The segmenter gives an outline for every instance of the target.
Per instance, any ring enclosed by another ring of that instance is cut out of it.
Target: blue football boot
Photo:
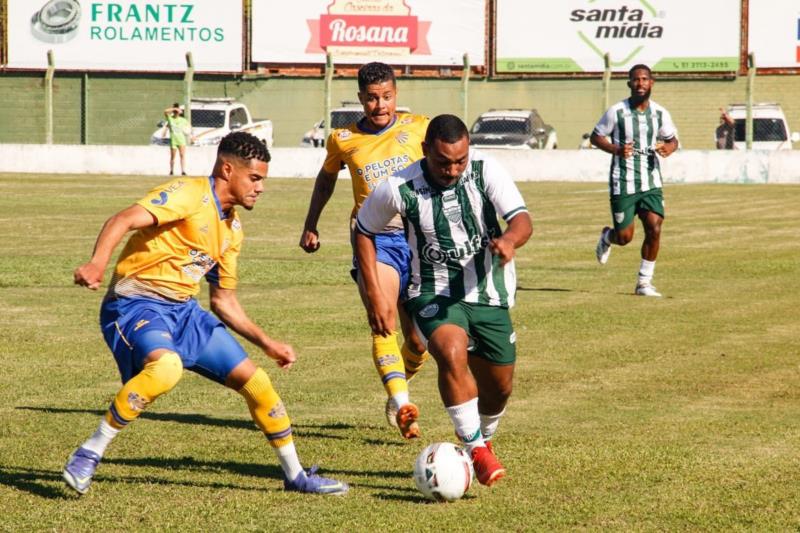
[[[341,495],[346,494],[349,489],[348,484],[332,479],[322,477],[317,474],[318,466],[314,465],[306,472],[302,470],[295,479],[291,481],[285,478],[284,483],[285,490],[307,493]]]
[[[63,477],[67,484],[79,493],[84,494],[88,491],[94,474],[101,458],[98,454],[82,447],[80,447],[70,456],[63,472]]]

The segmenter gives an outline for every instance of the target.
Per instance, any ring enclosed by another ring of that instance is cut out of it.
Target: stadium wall
[[[0,144],[0,172],[12,173],[164,175],[168,160],[168,149],[156,146]],[[666,183],[800,183],[800,151],[719,151],[681,150],[663,161],[662,169]],[[485,150],[499,160],[517,181],[564,181],[607,182],[610,156],[598,150],[559,150],[549,151],[503,150]],[[316,175],[325,158],[325,150],[320,148],[273,148],[269,175],[276,177],[310,178]],[[193,175],[205,175],[212,169],[216,154],[216,147],[190,147],[187,152],[188,172]],[[340,177],[349,179],[348,171],[342,171]]]
[[[71,74],[57,71],[54,82],[54,142],[65,144],[110,144],[147,145],[164,108],[183,98],[183,78],[176,75],[106,74]],[[582,134],[590,131],[603,111],[602,82],[598,79],[566,79],[492,80],[481,78],[469,82],[469,124],[482,112],[492,108],[536,108],[557,130],[560,148],[578,148]],[[238,77],[196,76],[193,91],[196,96],[232,96],[246,103],[256,118],[270,118],[274,125],[276,147],[298,146],[303,135],[323,114],[323,81],[318,78],[273,77],[256,79]],[[683,149],[713,149],[713,132],[718,123],[720,107],[745,100],[746,78],[733,79],[659,80],[654,87],[653,98],[670,110],[677,125]],[[0,80],[0,143],[44,143],[45,137],[44,85],[42,73],[2,72]],[[454,78],[424,79],[400,78],[399,83],[399,103],[410,106],[413,111],[433,116],[442,113],[462,114],[461,81]],[[755,101],[781,103],[793,131],[800,131],[800,100],[797,96],[797,77],[792,75],[760,75],[755,82]],[[356,99],[355,79],[334,79],[331,102]],[[628,96],[624,78],[611,81],[611,102]]]

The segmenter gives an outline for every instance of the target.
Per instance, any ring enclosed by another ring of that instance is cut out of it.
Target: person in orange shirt
[[[358,209],[371,192],[388,177],[422,158],[422,144],[429,121],[427,117],[406,113],[396,113],[397,89],[394,70],[384,63],[372,62],[361,67],[358,72],[359,100],[363,106],[364,117],[344,128],[333,130],[326,143],[327,157],[316,179],[299,245],[305,252],[314,253],[320,248],[320,239],[317,225],[323,209],[333,193],[339,171],[347,166],[351,176],[354,204],[351,214],[351,238]],[[398,305],[396,314],[400,319],[404,340],[402,348],[397,343],[396,323],[386,336],[372,333],[372,352],[373,360],[387,394],[385,412],[389,424],[398,426],[404,438],[415,438],[420,436],[418,407],[409,400],[408,381],[414,376],[428,357],[427,351],[402,307]],[[401,220],[396,216],[376,238],[379,286],[388,301],[398,302],[404,299],[409,277],[410,253],[405,239]],[[368,296],[355,257],[351,274],[358,285],[362,301],[366,307]]]
[[[160,396],[176,386],[185,368],[239,392],[244,397],[253,419],[272,445],[284,472],[284,489],[308,493],[343,494],[349,489],[344,483],[317,475],[315,466],[306,471],[302,468],[294,445],[291,424],[285,408],[265,371],[257,366],[229,332],[228,327],[257,346],[281,368],[290,369],[297,357],[291,345],[270,338],[243,310],[236,295],[238,257],[244,237],[236,206],[251,210],[262,193],[271,155],[262,141],[245,132],[233,132],[222,139],[211,176],[204,178],[178,178],[155,188],[142,199],[108,219],[99,233],[91,259],[74,271],[74,283],[92,290],[100,288],[111,255],[126,233],[134,231],[120,255],[100,311],[101,331],[117,362],[123,385],[116,395],[96,432],[71,455],[62,473],[66,483],[82,495],[87,492],[100,461],[112,439]],[[211,313],[201,308],[195,298],[203,276],[209,283]]]

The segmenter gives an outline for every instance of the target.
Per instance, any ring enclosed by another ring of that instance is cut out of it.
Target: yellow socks
[[[373,342],[373,361],[388,395],[394,398],[400,397],[405,399],[405,402],[398,403],[399,406],[408,401],[408,389],[403,361],[397,341],[397,336],[394,332],[386,337],[373,334],[372,338]]]
[[[283,403],[272,385],[268,375],[259,367],[251,378],[238,392],[245,398],[254,421],[265,435],[273,448],[279,448],[293,443],[291,423]]]
[[[417,373],[430,356],[430,354],[426,351],[420,354],[415,351],[409,346],[408,342],[405,341],[401,349],[401,353],[404,365],[406,382],[410,381]]]
[[[106,422],[115,429],[121,429],[140,415],[143,410],[159,396],[171,390],[178,382],[182,375],[183,369],[180,357],[175,352],[166,352],[158,360],[146,364],[141,372],[127,382],[117,394],[110,407],[105,417]]]

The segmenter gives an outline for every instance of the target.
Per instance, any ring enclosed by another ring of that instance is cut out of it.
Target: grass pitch
[[[0,530],[332,530],[349,531],[698,530],[787,530],[800,528],[800,390],[798,368],[800,349],[800,243],[795,225],[800,218],[800,187],[747,185],[667,186],[667,214],[655,282],[665,299],[633,297],[642,231],[627,248],[613,247],[608,266],[597,265],[593,250],[601,227],[608,223],[607,192],[603,184],[521,183],[534,220],[534,236],[518,257],[519,294],[514,314],[519,350],[515,391],[494,443],[509,476],[491,490],[475,484],[465,498],[452,504],[427,503],[415,489],[410,475],[415,456],[429,442],[453,439],[452,429],[437,394],[434,365],[430,363],[412,383],[412,395],[421,407],[423,440],[405,443],[383,420],[383,392],[370,359],[368,327],[348,271],[349,182],[342,183],[322,218],[322,250],[309,256],[296,247],[313,181],[271,179],[255,211],[243,213],[246,238],[241,265],[240,298],[249,314],[273,336],[294,344],[300,358],[294,369],[283,373],[249,344],[246,349],[268,370],[293,419],[298,450],[306,467],[320,462],[323,473],[349,481],[352,491],[342,499],[284,493],[279,465],[236,394],[191,373],[112,443],[88,495],[78,498],[60,480],[66,456],[92,432],[119,385],[117,371],[97,328],[97,312],[102,295],[72,286],[72,269],[88,258],[101,222],[163,180],[152,177],[0,175],[0,303]]]

